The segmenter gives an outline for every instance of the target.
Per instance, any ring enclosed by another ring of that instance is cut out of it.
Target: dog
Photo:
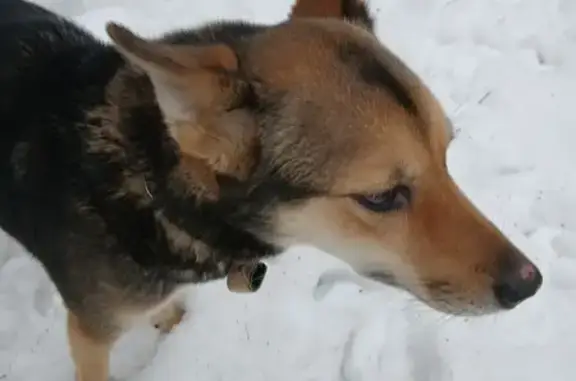
[[[185,312],[177,297],[186,286],[222,279],[233,264],[267,259],[295,244],[310,244],[341,259],[361,275],[407,291],[432,308],[452,315],[483,315],[509,310],[536,294],[544,280],[539,269],[470,202],[450,177],[446,164],[446,150],[453,136],[450,122],[437,99],[419,77],[377,39],[369,6],[360,0],[297,0],[286,20],[272,26],[233,21],[206,24],[195,29],[173,31],[157,38],[144,38],[112,20],[106,27],[112,43],[101,42],[73,22],[26,0],[4,0],[0,5],[0,226],[40,262],[62,296],[68,312],[68,338],[78,381],[107,381],[110,348],[137,318],[144,317],[168,333]]]

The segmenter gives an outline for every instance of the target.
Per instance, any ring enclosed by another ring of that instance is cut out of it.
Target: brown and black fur
[[[482,314],[508,309],[536,293],[543,279],[538,271],[460,192],[446,171],[445,152],[451,137],[449,123],[438,102],[417,76],[377,41],[367,5],[358,0],[298,0],[287,22],[271,26],[234,22],[215,23],[194,30],[176,31],[155,40],[144,40],[120,25],[108,24],[112,45],[101,43],[81,28],[44,9],[21,0],[6,0],[0,4],[0,226],[41,262],[61,294],[69,311],[69,339],[79,381],[107,380],[109,348],[137,316],[149,316],[165,332],[178,322],[185,310],[175,302],[179,290],[186,285],[223,278],[233,263],[262,259],[277,254],[293,243],[311,244],[340,257],[361,274],[402,287],[433,307],[451,314]],[[391,198],[390,208],[376,211],[370,203],[372,193]]]

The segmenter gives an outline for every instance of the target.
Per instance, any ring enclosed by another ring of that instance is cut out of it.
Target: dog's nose
[[[542,284],[543,280],[542,274],[537,267],[526,259],[523,259],[514,265],[507,264],[501,267],[500,275],[496,281],[494,287],[494,293],[498,302],[503,308],[512,309],[522,302],[536,294]]]

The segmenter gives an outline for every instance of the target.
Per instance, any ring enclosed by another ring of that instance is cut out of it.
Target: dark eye
[[[384,192],[365,195],[358,195],[353,197],[361,206],[374,212],[381,213],[399,210],[405,207],[409,204],[411,197],[411,193],[409,188],[401,185]]]

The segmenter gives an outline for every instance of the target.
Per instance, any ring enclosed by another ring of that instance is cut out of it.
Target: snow
[[[422,76],[442,102],[458,131],[449,151],[449,169],[464,191],[502,230],[540,266],[546,281],[539,294],[512,312],[481,318],[451,318],[434,312],[401,292],[360,282],[328,283],[348,268],[326,254],[307,247],[294,247],[272,265],[261,291],[253,295],[231,294],[222,281],[199,287],[187,300],[191,312],[172,334],[161,337],[149,326],[138,327],[119,342],[112,354],[112,377],[124,381],[313,380],[365,381],[369,380],[414,381],[483,380],[570,381],[576,379],[576,320],[576,177],[574,173],[576,150],[570,149],[576,138],[574,106],[576,96],[576,3],[572,0],[370,0],[370,6],[377,14],[378,36]],[[73,372],[66,342],[64,312],[60,298],[41,268],[14,241],[5,236],[0,239],[0,381],[73,381]],[[104,23],[109,20],[122,22],[143,34],[153,35],[174,28],[190,26],[217,18],[238,18],[272,23],[284,19],[292,0],[210,0],[148,0],[37,0],[64,14],[72,17],[105,40]],[[323,280],[321,290],[315,288],[319,278]]]

